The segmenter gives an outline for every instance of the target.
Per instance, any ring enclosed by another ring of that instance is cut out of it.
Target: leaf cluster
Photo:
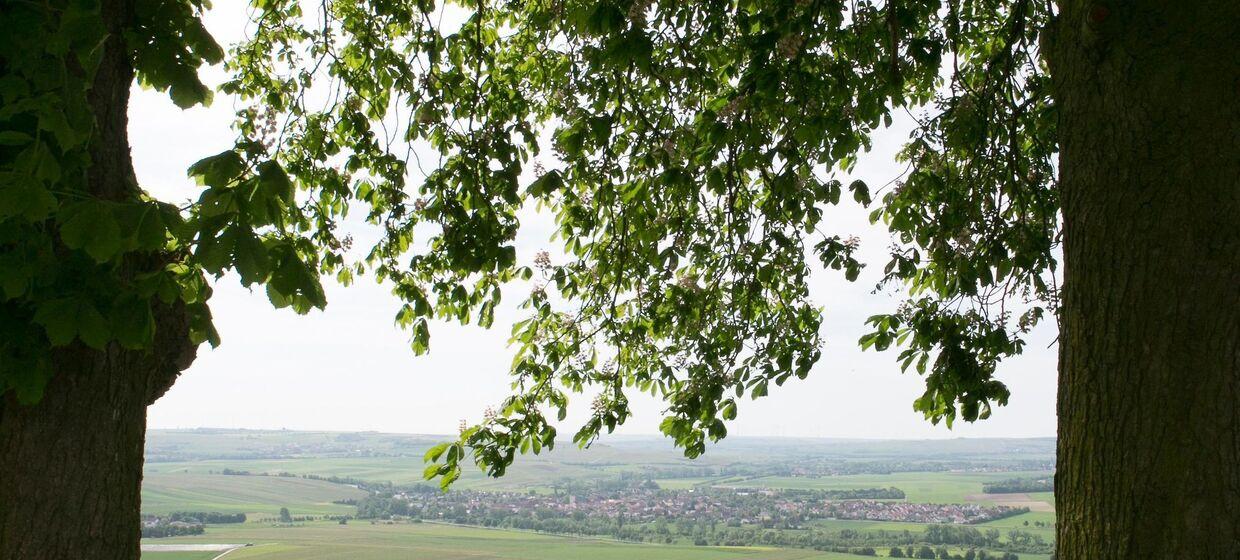
[[[204,191],[196,203],[175,209],[136,194],[128,200],[92,200],[81,179],[91,118],[80,102],[88,80],[58,82],[70,58],[89,59],[98,42],[63,26],[81,25],[104,37],[94,12],[6,6],[0,120],[0,258],[35,268],[2,268],[5,360],[32,359],[19,350],[67,343],[143,345],[152,297],[190,305],[206,318],[207,276],[236,270],[243,283],[264,285],[273,304],[303,312],[326,304],[318,278],[329,273],[345,284],[366,273],[388,284],[403,302],[395,317],[418,353],[429,350],[431,320],[491,325],[506,285],[527,286],[522,319],[513,326],[512,394],[480,423],[462,426],[459,439],[429,452],[427,475],[451,484],[469,460],[498,477],[521,454],[553,447],[572,394],[593,392],[590,418],[572,437],[582,447],[630,418],[629,396],[647,391],[668,403],[662,429],[692,457],[723,436],[745,397],[758,398],[793,378],[805,378],[822,356],[822,311],[810,301],[810,271],[819,266],[859,278],[858,244],[823,221],[827,206],[860,203],[895,234],[883,281],[902,285],[909,297],[898,310],[871,318],[863,348],[900,348],[899,363],[927,377],[927,392],[913,404],[932,421],[986,418],[1009,394],[993,373],[1002,358],[1021,352],[1023,334],[1055,306],[1055,111],[1036,39],[1053,15],[1050,6],[1023,0],[705,0],[478,0],[441,6],[430,0],[257,0],[250,36],[231,50],[224,92],[240,100],[235,146],[190,167]],[[203,3],[144,0],[126,37],[142,82],[167,91],[182,106],[210,101],[194,70],[222,54],[198,22]],[[915,131],[900,154],[907,173],[879,189],[849,175],[874,134],[903,114],[915,119]],[[553,245],[535,255],[517,254],[521,211],[533,208],[554,216]],[[161,255],[167,266],[138,278],[115,267],[141,251]],[[63,35],[74,38],[58,49],[8,65],[15,52]],[[379,235],[358,249],[341,225],[353,214]],[[0,389],[34,387],[9,368]],[[207,320],[194,336],[216,342]],[[105,286],[79,282],[87,270]]]

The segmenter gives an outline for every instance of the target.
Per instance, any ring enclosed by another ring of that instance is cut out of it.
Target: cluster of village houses
[[[452,492],[447,494],[419,492],[399,494],[395,497],[409,501],[410,509],[418,511],[423,518],[448,517],[455,515],[528,515],[548,517],[604,517],[638,523],[666,519],[716,520],[730,523],[795,525],[812,519],[837,519],[956,524],[975,524],[1028,511],[1020,508],[975,504],[931,504],[879,499],[836,499],[827,492],[701,488],[685,490],[662,490],[647,488],[633,488],[623,490],[571,493]],[[880,494],[886,489],[873,489]]]

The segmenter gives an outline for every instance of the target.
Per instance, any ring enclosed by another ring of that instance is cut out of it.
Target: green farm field
[[[177,473],[173,474],[148,472],[144,476],[142,499],[143,511],[152,514],[161,514],[176,511],[209,511],[227,513],[243,513],[254,516],[276,516],[281,507],[286,507],[295,515],[342,515],[354,513],[355,507],[332,503],[337,500],[365,498],[366,493],[351,486],[320,481],[286,477],[242,476]]]
[[[1041,501],[1045,501],[1049,503],[1054,504],[1054,496],[1053,492],[1038,492],[1034,493],[1027,493],[1026,495],[1032,499]]]
[[[412,484],[425,482],[422,473],[426,466],[422,457],[351,457],[333,458],[313,457],[281,459],[245,460],[222,459],[184,462],[148,463],[145,468],[146,474],[197,474],[218,473],[226,469],[255,473],[331,476],[355,478],[375,482],[391,482],[395,484]],[[489,478],[476,469],[466,469],[456,486],[463,489],[490,490],[521,490],[546,485],[548,481],[563,478],[595,478],[600,476],[600,469],[523,457],[524,462],[516,464],[502,479]]]
[[[924,503],[965,503],[971,501],[994,503],[990,496],[980,499],[983,483],[1019,477],[1045,476],[1049,474],[1044,472],[1017,472],[984,473],[930,472],[902,472],[887,474],[850,475],[819,477],[766,477],[716,484],[721,487],[747,488],[802,489],[839,490],[877,487],[881,488],[896,487],[904,491],[908,501]]]
[[[622,543],[614,540],[562,537],[522,532],[426,523],[384,525],[355,521],[345,526],[323,521],[292,527],[274,527],[256,523],[210,526],[206,535],[159,539],[160,544],[227,542],[244,542],[256,545],[231,552],[225,560],[389,560],[395,558],[449,560],[629,560],[636,558],[655,560],[704,560],[723,559],[782,560],[859,560],[860,556],[806,550],[751,547],[700,547]],[[172,559],[168,552],[143,555],[144,560]]]
[[[1014,529],[1040,536],[1048,542],[1055,540],[1055,514],[1051,512],[1031,512],[977,525],[980,530],[990,527],[997,528],[1006,535],[1009,529]],[[1038,521],[1043,522],[1043,526],[1039,527],[1034,524]]]
[[[700,478],[684,478],[662,479],[655,479],[654,482],[664,489],[675,490],[691,489],[700,486],[708,486],[713,484],[717,481],[727,477],[702,477]]]
[[[983,495],[983,483],[1018,477],[1046,476],[1050,473],[1033,471],[994,473],[921,472],[813,477],[765,477],[731,481],[726,477],[656,479],[659,486],[666,489],[686,489],[701,485],[737,488],[811,489],[834,490],[897,486],[906,493],[908,501],[926,503],[963,503],[973,501],[990,504],[1003,503],[1005,495]],[[145,468],[148,478],[164,475],[208,475],[228,469],[257,473],[332,476],[406,484],[423,483],[422,471],[425,465],[420,458],[403,457],[324,458],[308,457],[304,458],[256,460],[210,460],[187,462],[150,463]],[[548,482],[559,479],[587,479],[599,477],[602,468],[535,460],[520,463],[502,478],[491,478],[476,470],[466,468],[454,487],[475,490],[516,490],[545,489]],[[1053,505],[1053,495],[1049,492],[1028,494],[1029,499]],[[618,470],[616,466],[607,466],[606,471]]]
[[[245,460],[223,459],[181,462],[148,463],[145,467],[145,473],[184,474],[205,474],[211,472],[218,473],[226,469],[257,474],[266,473],[274,474],[284,472],[299,475],[310,474],[324,476],[352,477],[372,481],[388,481],[398,484],[421,483],[425,464],[420,457],[399,457],[325,458],[321,457]]]
[[[404,435],[398,434],[236,430],[153,430],[148,445],[145,473],[218,473],[226,469],[255,473],[332,476],[356,478],[368,481],[407,484],[423,482],[424,452],[432,446],[446,440],[447,436]],[[623,472],[649,468],[704,467],[727,463],[725,458],[715,455],[689,461],[665,439],[655,438],[637,445],[597,444],[584,451],[567,442],[539,455],[526,455],[510,467],[502,479],[489,478],[476,469],[466,469],[456,487],[481,490],[523,490],[544,486],[556,480],[611,478]]]
[[[1054,523],[1054,513],[1046,512],[1030,512],[1024,514],[970,526],[979,530],[985,530],[991,528],[999,529],[1004,535],[1002,539],[1006,540],[1006,534],[1011,528],[1039,536],[1048,541],[1053,541],[1055,536]],[[881,531],[893,532],[906,531],[914,533],[922,533],[930,524],[901,522],[825,519],[811,522],[814,527],[830,531],[852,530],[861,533],[867,533]],[[1022,554],[1020,558],[1039,558],[1035,555]],[[1035,525],[1036,520],[1046,524],[1041,527]]]
[[[162,551],[158,552],[143,552],[141,556],[142,560],[212,560],[220,554],[217,552],[213,552]]]

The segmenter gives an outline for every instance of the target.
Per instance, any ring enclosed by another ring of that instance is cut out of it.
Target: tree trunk
[[[0,560],[80,559],[135,560],[139,557],[140,499],[147,406],[166,391],[193,359],[196,347],[190,341],[183,306],[155,306],[156,338],[151,351],[122,350],[114,345],[100,352],[77,345],[52,351],[53,375],[40,402],[31,406],[19,405],[11,394],[0,398]],[[131,200],[139,196],[127,139],[127,109],[134,71],[121,32],[132,15],[129,0],[104,0],[100,9],[110,34],[89,97],[96,120],[88,178],[91,195],[106,200]],[[158,258],[132,257],[123,266],[132,275],[161,265]]]
[[[35,406],[22,406],[10,399],[0,407],[0,559],[138,559],[140,496],[147,403],[150,397],[149,381],[160,376],[152,356],[133,352],[101,352],[80,348],[58,352],[54,360],[57,373],[49,384],[42,400]]]
[[[1047,52],[1059,107],[1065,274],[1061,316],[1058,461],[1056,487],[1059,559],[1240,559],[1240,317],[1240,31],[1240,3],[1235,0],[1094,2],[1065,0]]]

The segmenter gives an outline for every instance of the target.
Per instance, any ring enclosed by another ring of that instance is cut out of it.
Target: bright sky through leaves
[[[431,355],[415,357],[408,347],[408,335],[391,324],[400,302],[366,278],[347,290],[328,284],[328,310],[303,317],[272,309],[261,289],[250,293],[231,275],[218,282],[212,305],[224,345],[204,353],[171,391],[150,410],[151,427],[190,427],[199,426],[373,430],[433,433],[454,433],[458,419],[480,420],[484,409],[506,397],[512,351],[506,344],[509,324],[520,317],[514,306],[525,294],[507,297],[491,330],[438,323],[433,326]],[[827,209],[823,229],[845,237],[855,234],[862,238],[860,261],[871,263],[856,283],[846,283],[838,272],[815,271],[810,298],[826,308],[824,356],[807,380],[772,389],[772,399],[743,400],[731,434],[852,437],[1046,436],[1054,432],[1055,348],[1049,347],[1054,329],[1049,322],[1038,327],[1024,353],[1001,364],[998,377],[1012,388],[1012,400],[985,423],[957,423],[955,430],[930,425],[910,405],[924,388],[924,380],[912,373],[901,375],[892,353],[861,352],[855,341],[866,332],[865,317],[889,311],[899,300],[899,293],[872,293],[887,253],[888,237],[882,226],[871,226],[860,206],[848,201]],[[162,93],[136,90],[131,105],[131,141],[140,182],[161,200],[197,199],[199,187],[185,177],[185,168],[202,157],[230,146],[234,100],[219,94],[212,107],[180,111]],[[908,132],[898,120],[894,129],[877,133],[874,151],[860,161],[851,176],[865,180],[875,189],[897,176],[903,168],[890,160]],[[537,251],[550,248],[551,217],[527,213],[517,243],[519,263],[531,264]],[[207,25],[222,45],[234,43],[244,26],[244,10],[228,1],[208,13]],[[636,416],[620,431],[630,433],[657,433],[663,404],[640,396],[634,400]],[[560,437],[567,441],[589,412],[589,393],[576,396]],[[217,67],[205,75],[215,81],[223,75]],[[359,238],[367,235],[364,227],[349,225]]]

